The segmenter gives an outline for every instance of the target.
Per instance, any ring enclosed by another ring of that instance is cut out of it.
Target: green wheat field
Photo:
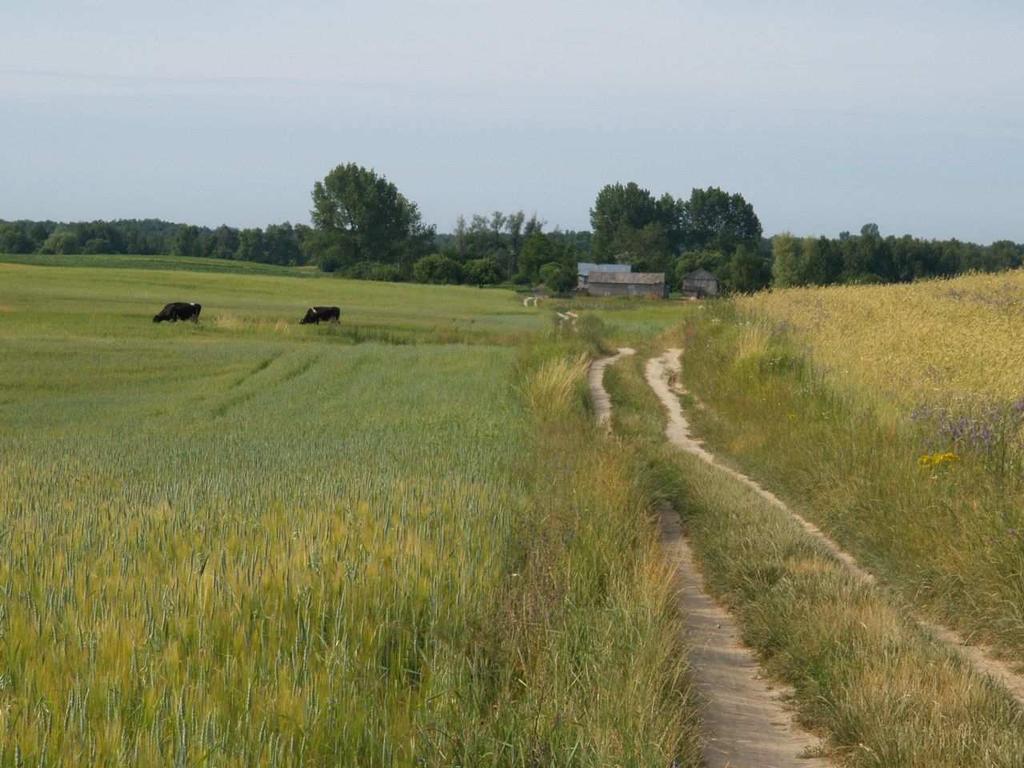
[[[0,265],[0,765],[579,765],[696,763],[697,750],[677,624],[636,479],[623,452],[596,438],[583,389],[585,342],[553,331],[549,312],[527,309],[511,291],[357,283],[280,270],[273,274],[230,273],[171,259],[101,260],[72,268],[54,261]],[[151,318],[165,301],[180,299],[203,304],[201,323],[153,324]],[[340,326],[298,326],[304,308],[318,302],[344,308]],[[655,322],[641,310],[625,309],[622,321],[631,330]]]

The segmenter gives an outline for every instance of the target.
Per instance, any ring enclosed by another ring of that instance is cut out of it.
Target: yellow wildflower
[[[959,455],[953,452],[942,452],[944,453],[925,454],[919,457],[918,462],[920,466],[925,467],[938,466],[959,461],[960,459]]]

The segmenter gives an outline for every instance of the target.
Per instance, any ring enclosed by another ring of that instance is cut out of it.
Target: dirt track
[[[603,377],[606,368],[624,357],[635,354],[635,349],[624,347],[619,349],[615,355],[595,360],[591,365],[588,372],[588,384],[592,402],[594,407],[596,420],[600,426],[610,429],[610,423],[612,404],[609,396],[603,385]]]
[[[720,463],[704,446],[690,435],[689,425],[682,411],[678,396],[685,392],[677,382],[681,368],[680,349],[668,349],[661,356],[648,360],[645,371],[647,381],[667,411],[669,417],[665,432],[669,441],[713,466],[750,488],[767,501],[785,511],[838,560],[845,564],[852,573],[867,582],[874,583],[875,577],[860,566],[856,559],[816,526],[791,509],[775,495],[746,475]],[[939,640],[957,651],[975,670],[996,680],[1024,707],[1024,676],[1017,674],[1009,664],[998,659],[984,646],[969,644],[955,630],[918,618],[918,623]]]
[[[701,696],[702,734],[707,768],[825,768],[831,764],[823,759],[800,757],[816,749],[818,741],[795,723],[783,700],[788,691],[782,686],[773,686],[760,676],[760,669],[752,652],[740,643],[738,630],[730,614],[710,597],[681,528],[678,515],[666,507],[660,514],[661,542],[666,558],[674,565],[679,607],[685,628],[693,681]],[[588,380],[598,423],[610,427],[611,401],[603,385],[603,374],[607,366],[635,351],[624,347],[614,356],[595,361],[590,370]]]

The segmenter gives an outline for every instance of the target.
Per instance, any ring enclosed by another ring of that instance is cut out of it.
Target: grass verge
[[[985,766],[1021,766],[1024,753],[1024,715],[1006,694],[968,669],[957,657],[926,635],[882,589],[859,583],[786,514],[712,467],[665,444],[662,409],[642,377],[643,354],[610,369],[605,381],[615,403],[614,428],[633,446],[652,490],[674,504],[682,516],[710,590],[736,614],[745,642],[754,648],[768,672],[794,686],[798,717],[806,727],[826,736],[842,765],[894,768]]]
[[[688,327],[683,372],[687,386],[708,407],[692,411],[696,430],[715,448],[788,499],[803,514],[824,528],[857,558],[935,620],[1000,649],[1011,658],[1024,662],[1024,490],[1009,457],[1000,449],[1007,441],[997,428],[990,429],[992,450],[970,451],[951,443],[936,443],[932,425],[910,419],[887,400],[841,390],[820,371],[784,329],[735,312],[728,304],[697,315]],[[951,428],[973,429],[974,423],[965,415]]]

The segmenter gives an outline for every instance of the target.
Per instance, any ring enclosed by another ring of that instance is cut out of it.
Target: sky
[[[717,186],[742,194],[754,205],[767,233],[836,234],[875,221],[884,233],[1024,242],[1024,4],[1009,0],[863,0],[857,3],[799,0],[546,0],[495,3],[481,0],[275,0],[0,0],[0,219],[161,218],[207,225],[260,226],[285,220],[308,223],[312,184],[340,163],[354,162],[383,172],[441,232],[451,230],[458,215],[522,209],[564,229],[589,228],[589,209],[604,183],[635,181],[653,192],[686,197],[693,187]]]

